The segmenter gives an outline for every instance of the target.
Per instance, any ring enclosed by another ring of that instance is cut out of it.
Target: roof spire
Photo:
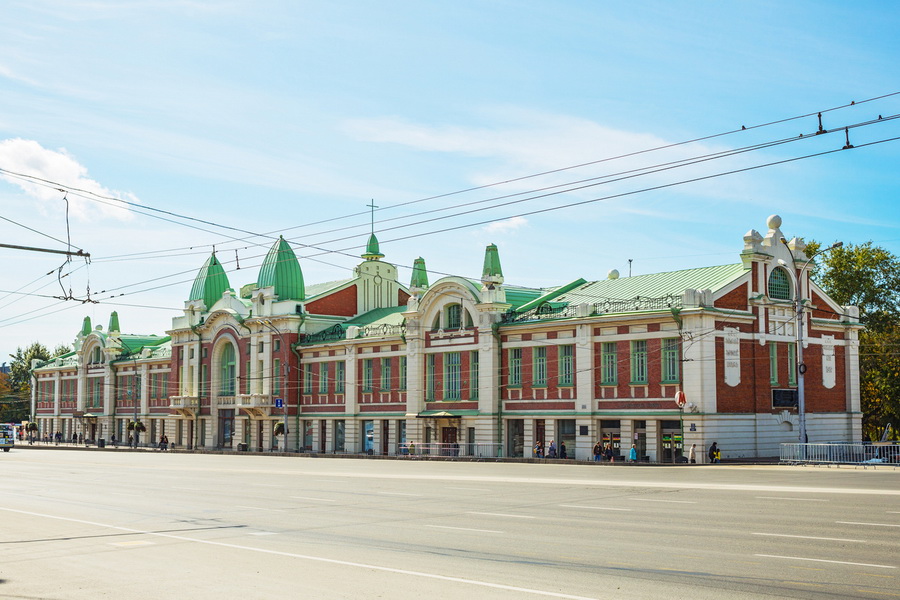
[[[367,260],[378,260],[384,257],[384,254],[380,253],[379,243],[374,233],[374,212],[375,208],[379,208],[374,204],[374,198],[370,204],[366,206],[371,208],[371,234],[366,247],[366,251],[361,257]]]
[[[424,259],[420,257],[414,260],[410,284],[410,289],[414,294],[425,290],[429,287],[427,272]]]
[[[495,244],[490,244],[486,246],[482,278],[482,282],[486,287],[490,288],[494,285],[502,284],[504,280],[500,262],[498,249]]]
[[[120,328],[119,323],[117,311],[113,311],[110,316],[110,319],[108,329],[109,333],[116,332],[120,332]]]
[[[80,333],[81,336],[86,336],[90,334],[92,330],[92,326],[90,316],[83,317],[84,318],[82,327]]]

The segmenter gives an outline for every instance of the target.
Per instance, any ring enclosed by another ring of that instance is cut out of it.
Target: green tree
[[[900,427],[900,258],[870,241],[859,245],[846,245],[821,255],[813,272],[816,282],[840,305],[857,305],[860,310],[860,321],[867,329],[860,333],[860,386],[864,433],[870,440],[879,438],[888,422]],[[807,248],[807,255],[812,256],[822,245],[812,241]]]
[[[31,380],[31,365],[33,359],[46,360],[50,359],[50,353],[44,345],[38,342],[34,342],[24,350],[19,346],[15,354],[11,354],[10,372],[7,380],[10,397],[16,401],[9,404],[16,407],[11,416],[16,417],[8,420],[21,420],[27,418],[30,412]]]
[[[51,356],[54,357],[60,356],[72,352],[72,347],[66,344],[58,344],[52,352]]]

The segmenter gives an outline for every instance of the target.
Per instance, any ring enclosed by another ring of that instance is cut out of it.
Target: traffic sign
[[[276,408],[283,408],[283,399],[281,398],[276,398],[275,400],[275,404]]]
[[[679,408],[683,408],[686,403],[686,394],[682,391],[677,391],[674,398],[676,403]]]

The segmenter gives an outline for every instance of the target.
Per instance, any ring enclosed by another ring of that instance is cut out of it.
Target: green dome
[[[367,260],[376,260],[384,257],[384,254],[380,253],[379,243],[374,233],[372,233],[367,243],[366,252],[361,256]]]
[[[213,253],[206,262],[197,274],[190,293],[189,301],[202,300],[208,310],[217,301],[221,298],[224,292],[230,288],[227,276],[221,264]]]
[[[282,236],[272,247],[268,253],[260,269],[257,284],[258,288],[274,286],[275,295],[281,300],[305,300],[305,286],[302,271],[296,256],[290,245],[286,242]]]

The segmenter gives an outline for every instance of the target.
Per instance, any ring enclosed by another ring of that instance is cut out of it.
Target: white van
[[[14,446],[16,433],[15,425],[6,423],[0,423],[0,448],[2,448],[4,452],[7,452]]]

